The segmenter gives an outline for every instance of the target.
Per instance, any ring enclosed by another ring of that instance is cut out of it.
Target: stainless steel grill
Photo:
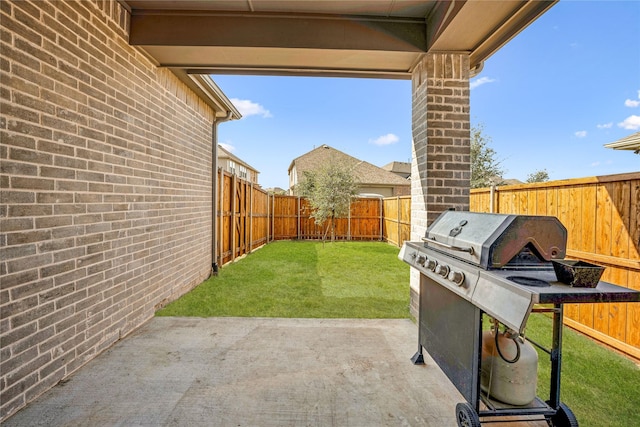
[[[447,211],[437,218],[428,229],[422,242],[407,242],[403,245],[399,257],[424,275],[475,305],[491,316],[515,331],[524,332],[527,319],[534,305],[538,303],[571,303],[628,301],[634,292],[602,281],[594,288],[570,287],[556,280],[551,260],[565,258],[567,234],[564,226],[554,217],[473,213],[469,212]]]
[[[558,281],[552,265],[552,260],[562,260],[566,254],[567,230],[555,217],[474,213],[457,211],[447,211],[440,215],[428,229],[421,242],[405,242],[398,257],[420,271],[419,332],[418,352],[412,360],[416,363],[423,363],[422,352],[425,348],[469,402],[458,411],[459,425],[467,425],[460,420],[470,420],[468,425],[480,425],[479,416],[486,417],[505,415],[540,415],[554,425],[578,425],[569,409],[559,401],[563,303],[578,303],[640,301],[640,292],[600,281],[594,288],[572,287]],[[552,368],[550,398],[545,402],[538,398],[527,408],[498,407],[488,397],[481,394],[479,381],[481,336],[483,318],[485,314],[506,326],[514,335],[524,334],[529,315],[536,310],[553,312],[553,348],[546,350],[551,356]],[[553,308],[538,309],[533,307],[540,303],[552,304]],[[480,411],[480,400],[490,409]]]

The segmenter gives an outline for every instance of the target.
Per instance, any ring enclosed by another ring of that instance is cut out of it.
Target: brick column
[[[414,70],[412,77],[412,129],[413,137],[412,160],[412,177],[411,240],[419,240],[423,237],[427,227],[440,213],[448,209],[469,210],[470,168],[469,64],[469,54],[457,52],[427,54]],[[417,294],[419,290],[419,273],[412,268],[411,279],[411,310],[413,315],[417,316]]]

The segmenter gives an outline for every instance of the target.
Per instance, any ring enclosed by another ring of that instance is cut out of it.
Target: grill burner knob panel
[[[435,269],[435,273],[441,276],[446,278],[448,275],[450,270],[449,266],[441,264],[438,264]]]
[[[462,286],[464,282],[465,277],[463,272],[457,271],[451,271],[448,276],[448,280],[458,285],[458,286]]]
[[[428,259],[426,262],[425,267],[432,271],[435,271],[437,266],[438,265],[436,261],[432,259]]]

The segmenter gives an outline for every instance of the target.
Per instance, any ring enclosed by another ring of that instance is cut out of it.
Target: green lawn
[[[409,316],[409,266],[397,258],[398,248],[379,242],[343,242],[325,243],[302,241],[274,242],[251,254],[245,259],[222,268],[217,277],[210,278],[192,291],[158,312],[159,316],[187,316],[294,317],[317,318],[405,318]]]
[[[567,404],[576,416],[581,426],[614,427],[640,426],[640,368],[630,360],[595,342],[583,335],[565,327],[563,331],[561,386],[561,400]],[[527,334],[534,340],[547,348],[551,347],[552,320],[548,316],[537,314],[530,316],[527,326]],[[546,399],[549,393],[550,371],[550,359],[547,353],[539,351],[538,382],[538,395]]]
[[[326,243],[288,241],[272,243],[237,262],[221,269],[219,275],[206,281],[189,293],[158,312],[158,316],[196,316],[201,317],[224,316],[261,317],[338,318],[408,318],[409,290],[409,266],[397,259],[398,248],[380,242],[344,242]],[[640,426],[640,368],[629,360],[572,330],[565,327],[563,339],[561,400],[571,408],[582,426],[597,427]],[[527,335],[540,344],[550,347],[551,337],[551,319],[544,315],[533,314],[528,322]],[[544,399],[548,398],[549,382],[549,355],[540,351],[538,395]]]

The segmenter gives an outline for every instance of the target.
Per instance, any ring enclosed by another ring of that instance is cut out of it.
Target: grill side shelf
[[[558,281],[553,270],[549,271],[539,272],[534,276],[548,282],[550,286],[538,288],[527,288],[535,295],[534,299],[538,303],[600,303],[623,302],[640,302],[640,291],[601,281],[594,288],[572,287]],[[493,270],[491,274],[504,278],[513,274],[513,272],[507,271]],[[522,287],[520,285],[514,284],[514,286]]]

